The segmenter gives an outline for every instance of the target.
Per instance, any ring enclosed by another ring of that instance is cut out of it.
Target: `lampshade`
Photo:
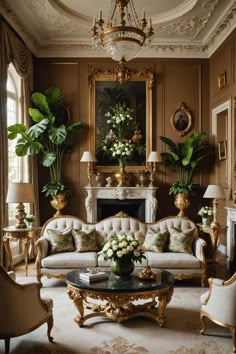
[[[6,201],[8,203],[18,203],[29,202],[33,202],[35,198],[34,197],[33,183],[26,183],[20,182],[18,183],[11,183],[9,184],[7,196]]]
[[[161,160],[160,155],[158,151],[151,151],[148,158],[147,162],[160,162]]]
[[[223,188],[219,185],[208,185],[208,186],[203,196],[203,198],[210,198],[219,199],[223,199],[225,198],[225,194]]]
[[[84,151],[82,157],[80,161],[83,162],[96,162],[96,158],[93,152],[89,151]]]

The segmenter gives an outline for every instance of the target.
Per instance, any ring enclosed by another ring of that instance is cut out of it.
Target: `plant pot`
[[[50,202],[52,207],[58,211],[54,214],[54,218],[55,217],[62,214],[61,211],[62,210],[66,207],[67,201],[66,194],[62,193],[59,193],[52,198],[54,199]]]
[[[209,226],[210,224],[210,219],[208,218],[202,218],[202,225],[205,226]]]
[[[189,197],[187,194],[183,193],[179,193],[175,195],[175,201],[174,203],[177,209],[181,210],[180,211],[177,216],[179,217],[183,217],[185,216],[184,211],[184,209],[188,208],[190,204]]]
[[[112,260],[111,269],[111,270],[116,276],[125,278],[126,277],[130,276],[130,275],[134,270],[134,263],[132,259],[128,257],[121,257],[120,259]]]

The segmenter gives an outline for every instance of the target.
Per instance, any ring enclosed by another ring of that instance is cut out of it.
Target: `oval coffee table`
[[[164,326],[165,320],[164,312],[167,305],[170,301],[173,293],[174,276],[169,272],[162,270],[158,272],[155,280],[142,280],[138,278],[137,271],[127,278],[118,278],[111,271],[106,271],[108,279],[96,282],[89,283],[80,279],[79,274],[86,271],[86,268],[69,272],[65,278],[67,285],[67,293],[74,303],[80,314],[74,320],[81,328],[87,319],[99,316],[103,316],[115,321],[120,322],[134,317],[143,316],[156,320],[161,328]],[[85,309],[91,309],[90,313],[85,313]],[[91,301],[95,298],[96,302]],[[138,302],[136,300],[143,300]]]

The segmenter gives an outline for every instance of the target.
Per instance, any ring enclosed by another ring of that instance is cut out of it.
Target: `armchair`
[[[0,297],[0,339],[5,339],[5,354],[8,354],[10,349],[10,338],[23,335],[32,331],[47,322],[48,328],[47,333],[49,341],[54,340],[50,335],[53,324],[53,312],[52,314],[53,301],[48,298],[40,298],[40,284],[35,282],[22,285],[19,284],[14,281],[14,273],[9,274],[0,266],[0,282],[1,286]]]
[[[204,335],[205,329],[205,317],[207,317],[214,322],[219,325],[230,329],[233,339],[233,351],[236,352],[236,273],[228,280],[224,281],[216,278],[209,278],[209,291],[203,294],[200,299],[201,305],[200,318],[202,326],[200,333]]]

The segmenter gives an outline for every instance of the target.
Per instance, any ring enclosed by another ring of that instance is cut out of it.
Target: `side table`
[[[11,270],[13,270],[12,257],[12,255],[10,247],[10,242],[13,241],[21,240],[23,241],[24,251],[25,269],[26,277],[28,274],[28,254],[30,242],[31,240],[35,240],[39,238],[41,230],[41,227],[23,228],[22,229],[13,227],[7,227],[3,228],[3,244],[8,260],[9,261]]]
[[[211,226],[204,226],[203,224],[199,223],[196,225],[198,226],[199,234],[207,234],[210,236],[209,239],[205,239],[207,243],[208,247],[207,262],[212,264],[215,265],[216,253],[218,247],[220,242],[220,236],[223,231],[227,229],[227,226],[223,225],[215,226],[217,225]]]

